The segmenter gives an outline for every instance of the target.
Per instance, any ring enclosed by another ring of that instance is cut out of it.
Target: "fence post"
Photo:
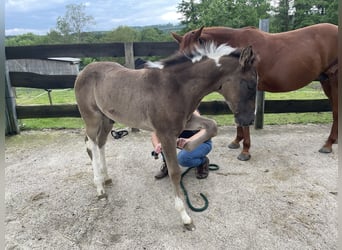
[[[133,46],[133,42],[126,42],[124,43],[125,57],[125,67],[133,69],[135,68],[134,59],[134,53]]]
[[[8,69],[6,66],[5,75],[5,100],[6,104],[5,108],[6,124],[6,129],[5,133],[6,135],[11,134],[19,134],[20,132],[19,126],[18,123],[16,111],[15,96],[14,96],[10,81],[9,72],[8,74]]]
[[[126,42],[124,43],[125,57],[125,67],[133,69],[135,68],[134,56],[133,43],[134,42]],[[140,130],[137,128],[131,128],[131,131],[133,132],[137,132]]]
[[[257,90],[256,97],[256,108],[255,125],[255,129],[262,129],[263,127],[264,121],[264,117],[265,95],[264,91],[261,91]],[[259,29],[265,31],[265,32],[269,32],[269,19],[259,19]]]

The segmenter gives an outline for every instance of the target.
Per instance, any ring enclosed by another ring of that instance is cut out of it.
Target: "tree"
[[[294,0],[280,0],[277,7],[274,8],[275,15],[271,22],[272,24],[270,30],[272,32],[282,32],[287,31],[292,28],[293,14],[293,8]]]
[[[108,33],[104,36],[103,41],[106,42],[131,42],[138,41],[139,39],[139,32],[127,26],[121,26]]]
[[[71,4],[66,6],[67,11],[63,17],[59,16],[57,19],[57,31],[59,31],[65,39],[67,41],[72,42],[72,40],[76,40],[77,43],[81,42],[81,36],[84,31],[91,25],[95,24],[93,17],[89,15],[86,15],[85,10],[85,6],[82,2],[81,4]]]
[[[273,26],[276,26],[276,32],[279,32],[296,29],[310,25],[326,22],[337,24],[338,22],[338,0],[280,0],[278,5],[275,10],[276,14],[275,13],[274,19]]]
[[[178,12],[183,14],[184,19],[180,22],[185,25],[186,25],[187,28],[185,29],[190,30],[197,28],[200,25],[199,20],[199,9],[200,5],[199,3],[195,3],[194,0],[187,1],[183,0],[182,1],[177,7],[178,11]]]
[[[338,5],[338,1],[336,0],[330,1],[332,2],[327,1],[328,3],[328,5],[326,9],[327,12],[324,19],[323,18],[324,22],[334,23],[332,24],[338,25],[339,11],[338,13],[339,8]]]
[[[328,22],[336,24],[338,23],[338,0],[310,0],[312,1],[304,0],[296,0],[294,5],[295,11],[294,19],[293,28],[294,29],[317,23]]]
[[[201,0],[197,1],[191,0],[182,0],[178,6],[178,10],[183,16],[182,24],[186,25],[185,31],[196,29],[202,26],[226,26],[236,28],[248,26],[258,26],[259,19],[270,18],[270,32],[281,32],[298,28],[318,23],[326,22],[338,24],[338,0],[279,0],[275,8],[270,5],[270,0]]]
[[[160,41],[161,35],[162,37],[162,32],[156,28],[144,28],[138,33],[140,33],[140,37],[139,41],[146,42],[156,42]]]
[[[202,0],[198,2],[192,0],[188,1],[184,0],[178,5],[178,10],[184,17],[181,23],[187,26],[185,31],[190,30],[204,26],[227,26],[237,28],[248,26],[258,26],[259,19],[263,18],[267,18],[270,16],[269,11],[271,9],[269,0],[248,0],[250,1],[242,0]]]
[[[32,33],[28,33],[24,34],[6,38],[5,43],[6,46],[22,46],[31,45],[42,44],[44,39],[43,36],[39,36]]]

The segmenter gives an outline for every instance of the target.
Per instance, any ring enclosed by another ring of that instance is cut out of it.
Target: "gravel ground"
[[[240,151],[228,149],[227,145],[235,134],[235,127],[220,127],[218,136],[213,139],[214,150],[209,154],[210,161],[219,165],[219,170],[210,172],[209,178],[202,180],[196,179],[194,171],[190,171],[184,180],[194,206],[203,206],[199,193],[204,193],[209,201],[209,208],[203,212],[195,212],[187,209],[196,226],[196,230],[191,232],[184,230],[179,215],[174,208],[174,200],[169,179],[155,180],[154,175],[162,162],[149,156],[152,150],[149,133],[145,131],[130,134],[119,140],[109,138],[106,149],[108,170],[114,184],[107,188],[108,200],[98,200],[92,180],[92,168],[85,150],[83,130],[51,130],[23,132],[19,135],[6,138],[5,152],[6,160],[5,178],[6,182],[5,203],[6,207],[5,230],[6,249],[192,249],[200,250],[221,249],[299,249],[337,249],[337,204],[338,146],[334,145],[332,154],[320,154],[318,150],[330,132],[330,125],[308,125],[265,126],[263,130],[252,130],[251,160],[243,163],[236,158]]]

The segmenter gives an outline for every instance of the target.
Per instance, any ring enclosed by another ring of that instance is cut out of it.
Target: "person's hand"
[[[183,149],[188,142],[188,139],[182,138],[178,138],[177,141],[177,148]]]
[[[162,152],[162,148],[161,143],[158,143],[155,147],[154,151],[158,154]]]

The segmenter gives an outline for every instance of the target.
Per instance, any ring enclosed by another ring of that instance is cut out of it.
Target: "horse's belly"
[[[132,112],[128,109],[124,111],[118,111],[115,109],[108,109],[108,111],[103,111],[104,114],[109,118],[115,122],[121,123],[127,126],[141,129],[151,131],[153,131],[153,127],[149,120],[142,114]]]

